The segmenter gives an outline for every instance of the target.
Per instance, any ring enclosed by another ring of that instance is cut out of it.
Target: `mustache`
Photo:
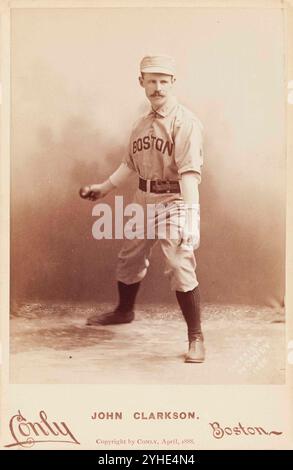
[[[156,92],[152,94],[151,97],[165,97],[165,95],[159,92]]]

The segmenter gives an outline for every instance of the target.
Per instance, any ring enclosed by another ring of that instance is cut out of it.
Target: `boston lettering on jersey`
[[[146,136],[142,138],[139,138],[132,143],[132,148],[133,154],[134,154],[143,150],[154,149],[165,154],[166,150],[167,151],[169,156],[173,155],[172,154],[174,143],[169,141],[165,141],[161,138],[157,138],[156,136]]]

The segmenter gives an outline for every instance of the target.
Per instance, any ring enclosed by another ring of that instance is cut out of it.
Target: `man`
[[[149,257],[154,243],[159,242],[165,259],[167,274],[185,320],[187,324],[189,347],[185,362],[199,363],[204,361],[205,354],[200,317],[200,303],[198,283],[195,270],[196,266],[194,251],[199,245],[199,187],[202,162],[202,126],[195,116],[188,110],[177,102],[172,92],[175,81],[175,62],[171,56],[145,56],[141,61],[139,82],[151,104],[151,111],[137,121],[131,134],[128,152],[118,169],[105,182],[81,188],[81,196],[93,201],[105,196],[124,182],[135,172],[138,174],[138,188],[135,194],[135,201],[146,210],[148,205],[156,205],[159,209],[153,223],[157,229],[160,224],[160,215],[164,215],[168,229],[176,226],[178,230],[178,237],[171,237],[169,232],[164,238],[150,238],[144,232],[144,238],[126,239],[118,257],[117,277],[119,297],[119,303],[114,311],[106,314],[89,318],[88,325],[100,325],[128,323],[134,319],[134,303],[141,281],[145,277],[149,263]]]

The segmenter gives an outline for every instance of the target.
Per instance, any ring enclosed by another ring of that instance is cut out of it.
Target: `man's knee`
[[[195,268],[195,262],[193,263],[190,259],[190,262],[182,262],[182,259],[175,257],[168,260],[166,264],[165,274],[168,277],[171,284],[171,289],[180,291],[185,292],[194,289],[198,284]]]
[[[146,276],[148,267],[149,267],[149,263],[148,259],[141,260],[140,263],[134,262],[129,258],[118,258],[118,261],[116,269],[116,278],[122,282],[124,282],[127,284],[131,284],[137,282],[139,282]]]

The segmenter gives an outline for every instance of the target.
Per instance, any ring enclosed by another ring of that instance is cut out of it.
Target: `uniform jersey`
[[[202,126],[200,122],[193,113],[183,106],[178,103],[173,96],[167,103],[155,111],[153,110],[148,114],[140,118],[136,123],[130,137],[128,152],[123,161],[130,168],[138,173],[142,178],[152,180],[160,179],[165,180],[180,180],[182,173],[189,171],[195,171],[200,177],[203,160],[202,137]]]

